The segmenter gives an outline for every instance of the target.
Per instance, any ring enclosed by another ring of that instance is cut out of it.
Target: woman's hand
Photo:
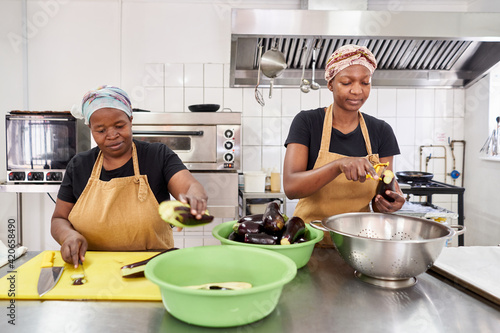
[[[170,193],[178,200],[184,203],[188,203],[191,208],[191,212],[197,219],[201,219],[207,208],[207,203],[208,197],[203,187],[188,170],[183,170],[176,173],[169,182],[168,187]]]
[[[188,203],[190,205],[191,209],[191,214],[193,214],[194,215],[196,219],[201,219],[202,215],[203,214],[204,214],[207,208],[207,199],[206,195],[201,194],[197,193],[192,194],[186,193],[188,194],[180,194],[179,196],[179,200],[184,203]]]
[[[62,257],[64,261],[70,264],[73,264],[76,269],[79,265],[79,261],[83,262],[85,259],[85,254],[87,250],[88,246],[87,239],[86,241],[85,237],[76,231],[73,231],[65,238],[61,246],[60,252]]]
[[[51,221],[51,233],[54,238],[61,246],[60,252],[63,259],[66,263],[73,264],[76,269],[79,263],[79,260],[84,261],[84,257],[88,247],[88,243],[84,236],[75,230],[68,219],[74,204],[57,199],[56,202],[56,206]]]
[[[341,172],[344,173],[345,177],[349,180],[362,182],[366,181],[368,174],[376,181],[379,177],[374,168],[367,158],[361,157],[345,157],[331,163],[337,163]]]
[[[402,193],[386,190],[386,195],[394,199],[394,202],[390,202],[385,199],[381,194],[377,194],[373,200],[373,205],[374,203],[373,209],[378,212],[385,213],[391,213],[400,210],[405,203],[405,199]]]

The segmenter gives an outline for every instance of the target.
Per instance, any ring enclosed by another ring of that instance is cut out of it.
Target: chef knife
[[[64,267],[53,267],[55,252],[53,251],[46,251],[42,259],[40,276],[39,277],[37,290],[40,297],[42,296],[52,289],[57,283],[62,274]]]

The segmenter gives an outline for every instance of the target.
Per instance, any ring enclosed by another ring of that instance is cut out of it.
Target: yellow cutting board
[[[85,256],[84,268],[87,282],[82,285],[72,285],[71,275],[82,272],[80,267],[76,269],[62,260],[60,252],[55,252],[54,266],[64,266],[64,271],[54,288],[41,297],[37,294],[37,287],[41,263],[44,251],[18,268],[15,273],[9,273],[0,279],[0,299],[61,300],[105,300],[110,301],[114,300],[161,301],[161,296],[159,287],[143,277],[137,278],[122,278],[120,268],[124,265],[144,260],[153,256],[159,252],[110,252],[88,251]],[[7,280],[13,275],[15,279]],[[10,282],[15,281],[14,287]],[[12,292],[16,294],[12,297]]]

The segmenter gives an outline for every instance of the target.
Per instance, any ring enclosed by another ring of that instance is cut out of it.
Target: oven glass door
[[[63,118],[44,119],[39,117],[11,117],[6,118],[7,164],[7,170],[24,169],[65,169],[70,159],[75,155],[76,149],[75,121],[73,121]]]
[[[133,133],[134,139],[150,142],[157,142],[164,143],[178,155],[184,163],[217,163],[216,134],[216,125],[194,126],[175,126],[133,126]]]

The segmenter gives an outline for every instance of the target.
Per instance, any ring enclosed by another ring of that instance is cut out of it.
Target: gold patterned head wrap
[[[328,83],[331,80],[342,70],[349,66],[358,64],[367,67],[372,75],[377,66],[377,62],[373,54],[366,47],[354,45],[350,44],[351,45],[345,45],[336,50],[330,57],[327,62],[325,72],[325,78]]]

